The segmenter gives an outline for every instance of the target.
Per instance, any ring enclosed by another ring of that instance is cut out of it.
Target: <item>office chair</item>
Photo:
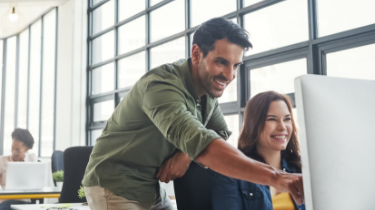
[[[65,150],[64,155],[64,181],[61,193],[59,200],[59,203],[79,203],[86,202],[86,198],[79,199],[78,195],[78,191],[81,185],[81,182],[83,178],[85,170],[89,160],[89,158],[93,148],[92,146],[86,146],[82,147],[72,147]]]
[[[55,171],[63,170],[64,172],[64,152],[56,150],[56,151],[53,152],[51,159],[51,165],[52,173],[57,172]],[[54,181],[55,186],[56,186],[56,182]]]
[[[209,169],[206,169],[200,166],[196,163],[192,162],[189,167],[189,168],[183,177],[174,180],[174,187],[177,206],[178,210],[212,210],[211,195],[211,181],[215,172]]]

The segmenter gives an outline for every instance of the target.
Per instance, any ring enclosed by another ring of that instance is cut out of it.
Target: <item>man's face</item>
[[[205,92],[211,96],[216,98],[222,96],[224,90],[229,84],[237,75],[237,70],[242,63],[243,53],[243,48],[240,46],[230,42],[226,39],[222,39],[216,41],[214,45],[214,50],[210,51],[207,56],[203,58],[203,52],[199,62],[198,67],[198,73],[199,81]]]

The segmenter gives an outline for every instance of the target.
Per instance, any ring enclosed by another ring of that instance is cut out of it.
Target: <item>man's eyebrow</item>
[[[228,64],[230,62],[228,60],[222,57],[216,57],[215,60],[219,61],[223,61]]]

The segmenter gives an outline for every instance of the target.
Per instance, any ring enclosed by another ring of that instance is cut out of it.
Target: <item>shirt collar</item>
[[[199,102],[200,100],[200,99],[194,87],[191,75],[191,60],[189,57],[182,65],[181,67],[182,71],[182,75],[187,89],[189,93],[193,96],[196,102]]]

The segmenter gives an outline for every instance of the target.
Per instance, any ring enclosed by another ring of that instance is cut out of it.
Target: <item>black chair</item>
[[[52,173],[57,172],[55,171],[63,170],[64,172],[64,152],[56,150],[56,151],[53,152],[51,159],[51,165]],[[54,181],[55,186],[56,186],[56,182]]]
[[[64,182],[59,200],[59,203],[79,203],[86,202],[86,198],[79,199],[78,195],[78,191],[80,188],[81,184],[87,164],[88,164],[89,158],[93,148],[92,146],[88,146],[84,147],[72,147],[65,150],[64,155]]]
[[[189,168],[183,177],[174,180],[174,187],[177,206],[178,210],[212,210],[211,195],[211,183],[213,176],[215,172],[209,169],[205,169],[194,162],[192,162],[189,167]]]

